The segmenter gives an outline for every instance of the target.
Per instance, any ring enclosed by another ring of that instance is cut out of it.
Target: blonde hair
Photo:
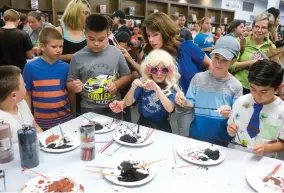
[[[13,9],[8,9],[10,10],[5,11],[3,16],[5,21],[16,22],[14,21],[20,20],[20,15],[17,11]]]
[[[173,72],[167,75],[165,81],[165,82],[167,86],[164,92],[167,95],[169,95],[173,92],[170,90],[174,89],[177,92],[181,91],[178,85],[179,79],[180,79],[180,75],[178,71],[177,64],[173,57],[167,52],[163,50],[159,49],[150,52],[142,63],[141,66],[141,75],[142,73],[141,81],[144,82],[149,79],[152,79],[151,75],[147,72],[147,65],[150,65],[151,67],[155,67],[159,65],[159,64],[163,64],[166,67],[172,67],[173,71]]]
[[[275,20],[273,15],[267,12],[263,12],[263,13],[256,15],[254,19],[253,26],[255,26],[255,23],[259,21],[268,20],[268,30],[270,31],[274,24],[274,20]]]
[[[86,6],[89,8],[91,8],[91,7],[88,1],[84,0],[71,0],[68,4],[66,8],[62,17],[62,20],[64,24],[65,25],[69,28],[73,30],[83,29],[84,27],[84,23],[82,23],[81,17],[83,13],[84,9],[85,5]]]

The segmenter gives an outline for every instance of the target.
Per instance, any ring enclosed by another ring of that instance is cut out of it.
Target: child
[[[42,131],[35,121],[33,116],[24,98],[26,94],[25,84],[21,74],[21,70],[18,67],[6,65],[7,66],[0,66],[0,119],[4,120],[4,123],[9,123],[12,131],[13,142],[17,142],[17,131],[22,128],[22,125],[26,123],[31,124],[38,132]]]
[[[28,34],[18,29],[17,28],[18,25],[20,20],[20,16],[18,12],[12,9],[5,11],[4,14],[5,26],[2,28],[0,28],[0,65],[14,65],[18,66],[22,71],[24,67],[27,59],[32,59],[33,57],[33,52],[32,50],[33,46]]]
[[[140,116],[138,124],[168,132],[172,133],[171,127],[168,120],[169,114],[174,111],[174,101],[176,92],[180,91],[178,85],[178,81],[180,77],[179,72],[178,74],[176,63],[173,58],[168,52],[161,50],[153,50],[141,64],[142,79],[136,79],[132,84],[132,86],[122,101],[115,101],[109,105],[112,110],[117,113],[122,111],[125,107],[130,106],[135,102],[139,103],[139,110]]]
[[[178,93],[175,102],[182,106],[194,108],[194,119],[190,126],[189,131],[192,138],[213,143],[218,145],[227,146],[229,142],[232,138],[226,133],[227,122],[227,118],[229,118],[231,111],[231,107],[237,98],[242,95],[242,88],[241,83],[228,72],[229,68],[236,60],[240,50],[240,45],[236,38],[226,36],[220,38],[216,43],[215,47],[211,55],[212,57],[212,68],[205,72],[197,73],[193,78],[191,82],[185,98],[183,93]]]
[[[27,90],[26,100],[30,107],[32,107],[35,118],[38,124],[45,130],[67,121],[71,118],[70,105],[68,97],[68,93],[66,89],[66,85],[69,68],[68,64],[59,60],[58,59],[62,52],[63,41],[62,36],[55,28],[43,28],[39,35],[39,47],[43,56],[27,64],[24,69],[23,75]]]
[[[232,147],[244,151],[248,151],[252,149],[253,153],[258,156],[263,156],[263,155],[275,158],[279,158],[276,152],[284,151],[284,102],[278,97],[274,95],[275,90],[281,85],[283,78],[283,74],[284,72],[280,65],[272,61],[266,60],[261,60],[252,65],[249,71],[248,79],[250,83],[251,94],[248,94],[241,97],[235,102],[228,124],[227,130],[230,136],[235,137],[233,141],[247,146],[247,148],[235,145]]]
[[[212,33],[210,32],[211,24],[211,19],[209,17],[205,17],[200,20],[201,25],[201,31],[198,33],[194,39],[194,43],[198,46],[209,56],[213,49],[214,45],[214,39]]]
[[[108,104],[114,100],[121,98],[117,94],[120,89],[131,82],[131,78],[130,71],[124,57],[119,49],[108,44],[109,25],[107,20],[103,15],[93,14],[88,17],[86,21],[85,30],[87,45],[88,46],[79,51],[73,56],[70,64],[69,79],[70,80],[67,85],[73,92],[80,93],[82,97],[81,106],[82,113],[92,112],[117,118],[121,117],[115,114],[109,109]]]

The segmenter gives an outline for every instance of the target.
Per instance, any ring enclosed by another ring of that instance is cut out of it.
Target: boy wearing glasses
[[[228,72],[228,70],[233,63],[236,62],[240,49],[240,45],[236,38],[226,36],[219,39],[216,43],[214,49],[211,54],[212,58],[212,68],[208,71],[199,73],[194,76],[191,82],[185,97],[182,93],[177,93],[176,100],[179,105],[190,108],[194,108],[194,119],[189,128],[190,136],[195,139],[205,141],[223,146],[227,146],[232,137],[230,137],[226,131],[227,123],[227,119],[229,118],[231,111],[231,107],[238,97],[242,95],[242,88],[241,83]]]
[[[119,90],[131,82],[132,78],[131,77],[129,68],[123,55],[119,49],[113,46],[108,45],[109,27],[107,19],[103,16],[98,14],[91,14],[86,20],[85,31],[87,46],[73,55],[70,65],[69,77],[69,81],[67,84],[68,89],[76,93],[80,93],[82,99],[81,102],[81,112],[83,113],[92,112],[112,117],[119,118],[122,116],[115,114],[109,109],[108,104],[113,101],[120,98]]]

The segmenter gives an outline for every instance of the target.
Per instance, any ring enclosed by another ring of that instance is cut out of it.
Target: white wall
[[[239,19],[246,20],[248,22],[250,22],[250,16],[252,15],[256,15],[267,10],[267,1],[259,0],[244,0],[246,2],[254,3],[254,8],[253,12],[245,11],[242,10],[242,5],[243,0],[241,0],[239,8],[231,8],[226,6],[226,4],[231,0],[222,0],[222,7],[220,7],[224,9],[235,10],[235,19]]]

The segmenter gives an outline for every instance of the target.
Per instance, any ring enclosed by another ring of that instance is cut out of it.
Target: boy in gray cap
[[[227,146],[232,137],[230,137],[226,131],[227,125],[227,121],[230,115],[232,106],[236,99],[242,95],[242,84],[232,75],[228,71],[231,65],[235,62],[240,51],[240,45],[236,38],[225,36],[218,40],[211,54],[212,60],[212,68],[205,72],[198,73],[193,78],[185,97],[183,93],[178,93],[176,96],[176,103],[182,106],[190,108],[194,108],[194,119],[189,128],[190,137],[199,140],[205,141],[223,146]]]

